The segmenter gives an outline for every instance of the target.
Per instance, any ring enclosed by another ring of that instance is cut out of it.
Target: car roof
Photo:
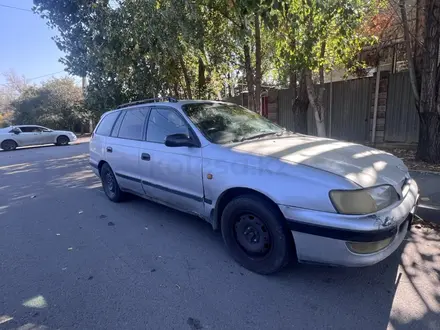
[[[113,112],[125,110],[135,109],[139,107],[146,106],[162,106],[171,107],[175,108],[179,110],[183,105],[201,103],[199,104],[207,103],[228,104],[233,104],[228,102],[223,101],[211,100],[177,100],[179,101],[166,102],[168,101],[162,102],[149,102],[141,103],[141,102],[131,105],[124,106],[110,111],[106,112],[106,114]]]
[[[34,125],[15,125],[10,127],[43,127],[40,125],[36,125],[36,124]]]

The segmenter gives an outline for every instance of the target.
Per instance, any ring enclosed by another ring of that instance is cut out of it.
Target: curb
[[[417,208],[416,214],[425,221],[427,221],[440,225],[440,206],[427,205],[422,203],[420,203]]]
[[[410,174],[412,172],[420,174],[431,174],[440,176],[440,172],[427,170],[409,170]]]

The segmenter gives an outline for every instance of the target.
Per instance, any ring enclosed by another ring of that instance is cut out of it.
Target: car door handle
[[[108,147],[106,148],[107,152],[112,153],[113,150],[112,147]]]
[[[142,153],[141,155],[141,159],[145,161],[150,161],[151,159],[150,154],[146,153]]]

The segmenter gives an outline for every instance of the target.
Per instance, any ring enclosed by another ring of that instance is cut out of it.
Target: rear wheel
[[[68,137],[66,136],[59,136],[57,139],[56,145],[60,146],[64,146],[68,145],[70,141]]]
[[[6,151],[11,151],[16,149],[18,145],[17,144],[15,141],[11,140],[6,140],[2,142],[0,146],[1,148],[2,149]]]
[[[117,203],[123,200],[124,195],[120,188],[118,184],[115,176],[112,170],[109,165],[106,163],[102,165],[102,167],[100,173],[103,188],[106,195],[110,200]]]
[[[240,264],[251,271],[263,274],[268,274],[276,272],[280,270],[287,265],[294,250],[293,241],[291,234],[286,227],[285,222],[280,213],[272,204],[260,196],[254,195],[243,195],[232,200],[225,208],[222,214],[221,221],[221,226],[222,234],[225,244],[235,260]]]

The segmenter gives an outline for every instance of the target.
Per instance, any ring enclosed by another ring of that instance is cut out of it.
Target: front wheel
[[[110,167],[106,162],[102,167],[100,173],[103,188],[106,195],[110,200],[117,203],[118,202],[122,201],[124,196],[122,191],[121,191],[116,179],[115,175]]]
[[[16,149],[18,145],[17,144],[15,141],[11,140],[6,140],[2,142],[0,146],[4,151],[11,151]]]
[[[65,146],[69,144],[70,140],[67,136],[59,136],[57,139],[56,145],[61,146]]]
[[[262,274],[268,274],[276,272],[280,270],[287,265],[294,250],[293,243],[293,239],[285,224],[284,220],[276,207],[262,197],[255,195],[243,195],[232,200],[225,208],[222,214],[221,221],[221,229],[224,242],[234,259],[240,264],[251,271]]]

